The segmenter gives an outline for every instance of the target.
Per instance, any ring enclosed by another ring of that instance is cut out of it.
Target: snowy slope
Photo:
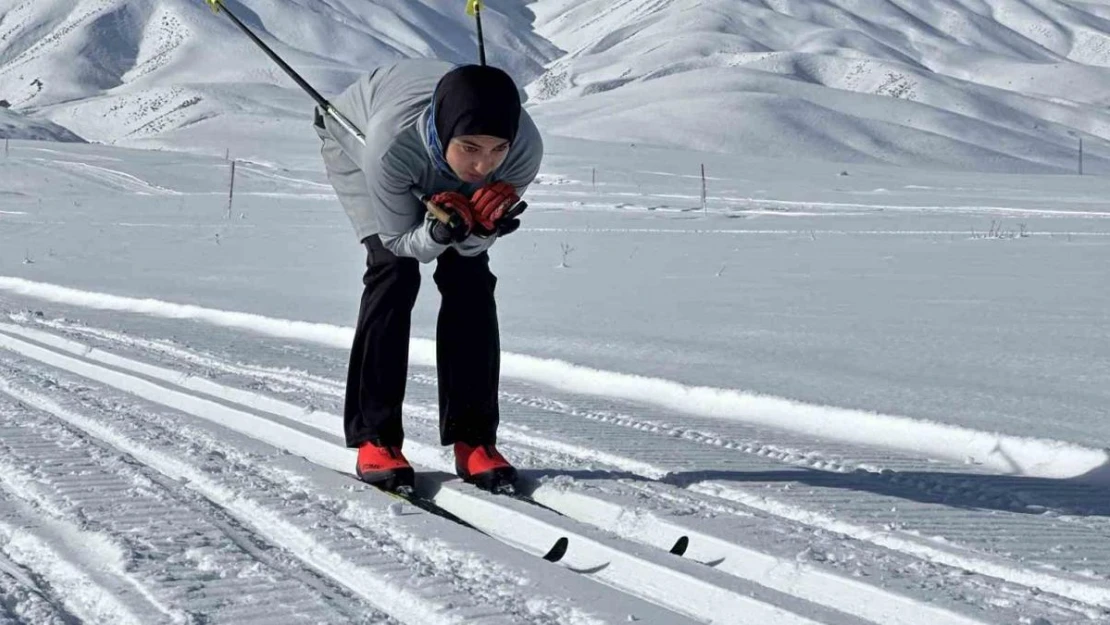
[[[201,0],[53,0],[41,1],[5,0],[0,3],[0,94],[17,108],[37,110],[90,139],[104,142],[133,141],[222,117],[215,135],[233,125],[247,128],[272,122],[303,123],[312,102],[225,17],[213,14]],[[340,91],[365,68],[388,59],[429,56],[459,61],[472,61],[478,56],[472,26],[459,4],[410,2],[405,0],[303,2],[263,1],[228,4],[237,15],[325,95]],[[487,18],[489,57],[527,82],[555,52],[552,46],[532,33],[526,24],[531,15],[511,2],[493,2]]]
[[[227,212],[228,162],[219,156],[15,140],[0,166],[0,573],[0,623],[269,623],[482,624],[1093,625],[1110,619],[1110,422],[1110,340],[1106,280],[1110,184],[1105,177],[986,175],[794,160],[787,172],[780,161],[553,138],[522,229],[493,247],[503,351],[499,447],[523,469],[534,503],[485,495],[454,480],[451,451],[439,445],[434,333],[439,300],[429,275],[414,311],[405,411],[405,452],[420,470],[419,490],[462,522],[442,518],[356,484],[340,433],[345,370],[365,260],[317,163],[295,166],[240,159],[232,213]],[[708,211],[700,207],[700,162],[708,164]],[[541,558],[561,543],[567,550],[556,564]]]
[[[568,52],[529,88],[535,98],[552,102],[537,108],[546,123],[560,132],[591,139],[646,142],[776,157],[807,156],[842,161],[882,161],[913,165],[948,165],[994,170],[1074,171],[1076,137],[1086,138],[1088,151],[1100,155],[1090,171],[1105,171],[1110,122],[1105,106],[1110,90],[1110,22],[1104,5],[1067,3],[1056,0],[1006,0],[919,2],[871,1],[637,0],[536,0],[537,31]]]
[[[0,138],[44,140],[68,142],[81,141],[83,140],[66,129],[52,122],[33,120],[21,114],[5,108],[0,108]]]

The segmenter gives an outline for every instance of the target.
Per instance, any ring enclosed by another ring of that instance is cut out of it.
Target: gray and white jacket
[[[469,184],[454,176],[434,147],[434,124],[429,124],[433,92],[441,77],[456,66],[446,62],[431,60],[403,60],[373,69],[332,101],[333,105],[366,135],[365,147],[333,120],[324,115],[324,128],[315,127],[323,143],[321,150],[329,179],[360,240],[378,234],[384,246],[396,255],[430,263],[450,246],[469,257],[487,250],[497,237],[471,237],[460,243],[441,245],[431,238],[426,217],[427,210],[420,198],[424,195],[456,190],[468,197],[483,184],[494,181],[508,182],[522,196],[539,171],[543,153],[542,139],[530,116],[522,109],[518,133],[502,165],[480,184]]]

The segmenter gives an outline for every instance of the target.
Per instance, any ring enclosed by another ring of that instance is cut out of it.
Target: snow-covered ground
[[[537,506],[486,496],[451,481],[449,452],[436,445],[434,361],[435,290],[423,289],[415,314],[405,452],[422,468],[421,490],[481,532],[397,503],[351,481],[340,426],[342,383],[364,260],[318,166],[240,161],[231,218],[226,207],[230,163],[219,158],[88,145],[15,141],[0,167],[0,309],[0,592],[10,622],[146,622],[617,623],[1096,623],[1110,618],[1109,455],[1110,324],[1105,278],[1110,252],[1109,184],[1096,177],[982,175],[734,157],[553,138],[540,182],[530,190],[526,227],[494,247],[503,339],[502,446],[525,470]],[[557,565],[539,558],[562,537],[570,547]],[[707,164],[708,210],[700,208],[700,163]],[[689,544],[682,557],[668,553],[684,536]]]
[[[485,0],[489,54],[525,85],[548,152],[521,230],[494,246],[503,354],[501,449],[522,468],[533,503],[485,494],[452,479],[453,458],[437,444],[434,330],[439,298],[428,279],[415,309],[404,450],[420,469],[418,489],[452,518],[407,505],[350,479],[354,453],[341,445],[341,395],[365,259],[323,173],[306,97],[229,23],[196,0],[0,0],[0,100],[0,137],[12,137],[0,163],[0,624],[153,623],[580,624],[1070,625],[1110,623],[1110,194],[1107,111],[1110,13],[1107,3],[1048,0],[839,1],[835,0]],[[328,96],[376,61],[414,55],[471,61],[476,45],[461,3],[404,0],[228,1],[242,18]],[[1073,175],[1082,138],[1085,176]]]

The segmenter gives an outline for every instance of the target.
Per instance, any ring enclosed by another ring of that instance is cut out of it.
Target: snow
[[[254,155],[264,158],[276,133],[303,132],[311,122],[311,101],[225,17],[216,15],[200,0],[53,0],[31,3],[6,0],[0,6],[5,19],[0,36],[0,94],[18,110],[33,111],[93,141],[150,147],[181,147],[223,154],[229,132],[261,148]],[[436,57],[461,62],[477,61],[477,42],[467,15],[444,2],[336,0],[321,4],[265,0],[251,3],[228,3],[232,10],[268,44],[324,94],[334,95],[369,67],[384,60],[409,57]],[[556,56],[557,48],[525,27],[531,14],[515,2],[492,2],[486,17],[487,53],[490,61],[506,67],[524,83],[542,72],[542,65]]]
[[[880,162],[999,171],[1074,171],[1076,138],[1083,137],[1091,162],[1089,171],[1105,171],[1105,110],[1108,39],[1104,6],[1052,0],[944,0],[932,3],[738,0],[607,1],[536,0],[536,31],[568,52],[528,87],[543,124],[564,134],[597,140],[645,143],[777,157],[805,156],[837,161]]]
[[[1027,617],[1066,623],[1101,618],[1107,604],[1100,534],[1108,434],[1100,415],[1106,376],[1101,276],[1108,233],[1099,178],[963,174],[849,166],[809,162],[805,186],[776,173],[779,162],[555,139],[545,177],[531,192],[527,226],[495,249],[503,333],[502,444],[530,473],[537,499],[574,519],[666,551],[679,531],[691,536],[690,559],[717,564],[694,597],[737,590],[714,576],[726,574],[797,597],[757,594],[765,604],[812,621],[838,622],[825,605],[872,620],[940,607],[935,619],[992,623]],[[135,396],[194,417],[184,440],[201,450],[235,429],[234,445],[275,446],[295,461],[282,478],[312,493],[308,465],[346,473],[352,456],[337,446],[343,371],[362,260],[316,169],[253,162],[237,187],[234,219],[227,221],[223,157],[15,141],[7,162],[0,298],[14,315],[2,328],[6,396],[80,422],[82,430],[199,489],[291,554],[397,619],[421,621],[428,597],[393,603],[362,588],[316,531],[255,507],[276,490],[237,504],[191,468],[210,454],[175,456],[172,465],[142,451],[148,425],[113,432],[87,395],[52,382],[30,396],[26,376],[85,376],[97,403]],[[451,460],[435,442],[434,297],[423,294],[415,312],[406,453],[430,471],[451,471]],[[535,580],[543,539],[524,551],[466,538],[451,543],[459,566],[487,568],[507,557]],[[424,518],[420,512],[381,501],[347,519],[357,525]],[[698,177],[680,173],[690,161],[707,161],[712,179],[709,212],[698,208]],[[536,623],[556,611],[565,578],[523,620]],[[767,576],[805,551],[809,571],[801,578]],[[482,524],[490,515],[443,490],[440,499]],[[571,548],[565,571],[596,569],[599,558]],[[590,614],[622,595],[611,588],[583,605]],[[643,605],[616,609],[674,623],[678,612],[650,617]],[[882,592],[865,580],[872,576],[902,580]],[[625,568],[614,567],[607,583],[626,588]],[[966,314],[989,309],[988,332]],[[1060,544],[1058,523],[1072,531],[1071,547]],[[231,472],[221,487],[247,493]],[[842,576],[863,586],[833,591]],[[1069,320],[1064,344],[1057,329],[1061,313]],[[441,561],[430,569],[449,576],[453,566]],[[559,269],[564,241],[575,248]],[[934,366],[961,372],[951,377],[930,372]],[[1003,596],[1009,608],[984,613]],[[599,516],[602,501],[617,508]]]
[[[0,0],[1,135],[10,138],[0,168],[0,623],[554,623],[1091,624],[1110,619],[1110,341],[1107,81],[1110,5],[1056,0],[947,0],[929,3],[774,0],[486,0],[488,53],[521,81],[548,151],[520,230],[493,247],[502,343],[499,448],[521,468],[528,502],[484,494],[453,479],[453,454],[439,444],[435,352],[438,299],[428,274],[414,313],[405,411],[405,452],[419,469],[418,491],[463,522],[450,521],[357,483],[340,433],[347,359],[365,260],[322,170],[308,99],[225,18],[193,0]],[[461,2],[252,0],[227,4],[327,96],[382,59],[426,56],[471,62],[477,45]],[[558,564],[540,558],[559,539],[569,546]],[[227,207],[232,158],[236,161],[234,204]],[[1080,138],[1085,176],[1075,175]]]
[[[728,389],[692,387],[665,380],[577,366],[570,363],[508,352],[502,354],[502,375],[582,395],[591,395],[650,403],[677,412],[766,425],[829,439],[928,454],[933,457],[986,465],[998,472],[1035,477],[1109,479],[1110,457],[1105,449],[1055,441],[985,432],[899,416],[840,409]],[[348,328],[292,321],[151,300],[139,300],[83,291],[0,276],[0,289],[42,300],[91,308],[148,314],[171,319],[190,319],[282,338],[291,338],[341,349],[349,345],[354,335]],[[410,363],[424,366],[436,366],[435,341],[416,338],[410,344]]]

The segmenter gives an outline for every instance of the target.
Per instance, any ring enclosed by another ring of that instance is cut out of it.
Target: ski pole
[[[278,55],[262,41],[230,10],[222,0],[203,0],[212,8],[213,12],[219,14],[221,10],[289,76],[309,95],[313,98],[321,109],[362,144],[366,145],[365,135]],[[422,200],[427,208],[437,220],[441,221],[454,231],[466,227],[459,215],[445,211],[425,196]],[[483,66],[485,62],[484,44],[482,41],[480,16],[477,15],[481,57]],[[479,11],[480,0],[469,0],[475,11]]]
[[[480,63],[483,67],[487,64],[485,51],[483,31],[481,17],[481,0],[469,0],[467,11],[469,15],[475,16],[477,33],[479,48]]]
[[[219,14],[221,10],[291,78],[310,96],[314,99],[321,109],[361,143],[365,145],[365,135],[348,119],[329,102],[278,55],[251,31],[226,5],[222,0],[203,0],[212,8],[213,12]]]

